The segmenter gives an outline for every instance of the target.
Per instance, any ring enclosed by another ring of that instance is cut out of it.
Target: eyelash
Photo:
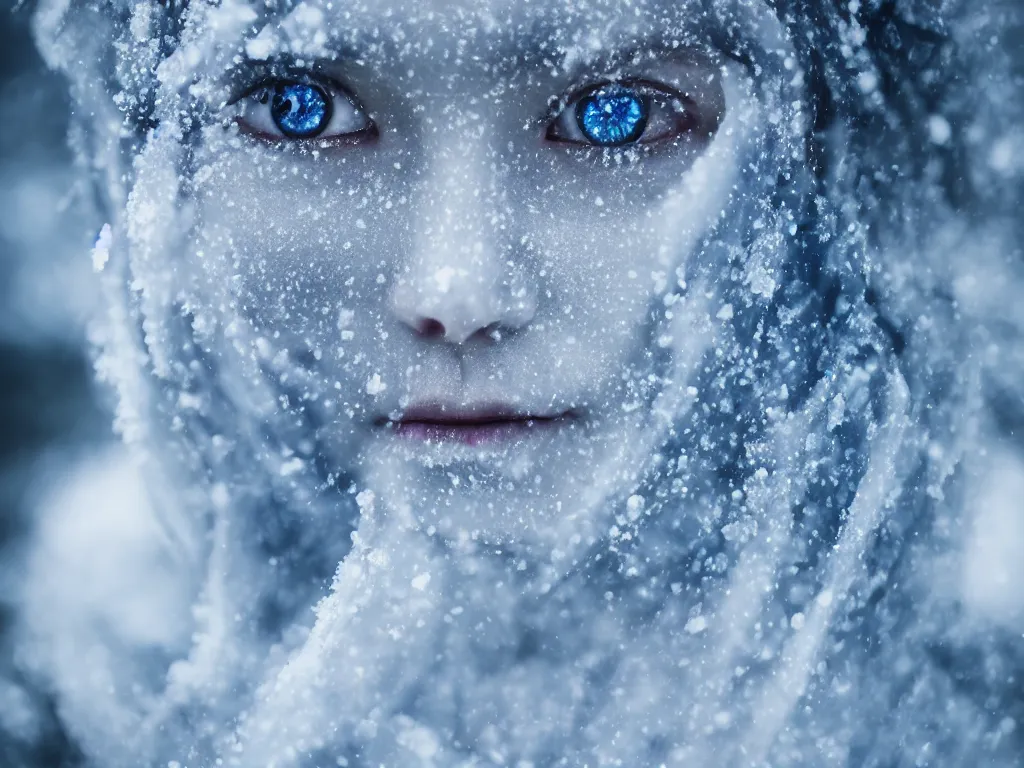
[[[546,127],[544,138],[551,143],[611,149],[650,144],[673,139],[695,130],[700,122],[691,100],[678,91],[658,83],[637,80],[633,81],[606,81],[592,84],[559,101],[543,122]],[[377,126],[356,100],[341,86],[325,79],[302,76],[294,78],[269,79],[249,90],[237,103],[242,105],[236,120],[243,132],[271,142],[341,141],[349,143],[374,139],[378,136]]]

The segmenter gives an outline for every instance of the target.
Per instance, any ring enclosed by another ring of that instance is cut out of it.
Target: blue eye
[[[575,109],[577,123],[583,134],[591,143],[602,146],[618,146],[634,142],[643,135],[648,120],[649,108],[649,100],[635,90],[619,86],[610,86],[596,91],[578,101]]]
[[[585,88],[575,96],[563,101],[561,109],[549,122],[545,138],[552,142],[613,149],[670,140],[687,142],[705,140],[714,133],[720,116],[715,99],[711,98],[698,102],[670,86],[648,81],[636,81],[625,83],[604,83]]]
[[[377,136],[376,126],[366,113],[342,87],[329,82],[288,80],[278,80],[264,84],[249,92],[237,105],[236,122],[244,132],[271,141],[291,140],[296,141],[315,139],[321,143],[330,140],[359,141],[371,140]]]
[[[270,97],[270,110],[273,121],[285,136],[296,139],[311,138],[322,133],[330,121],[331,113],[331,105],[328,95],[318,86],[302,83],[280,83],[273,87]]]

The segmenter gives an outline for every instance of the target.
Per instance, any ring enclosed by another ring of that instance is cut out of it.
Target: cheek
[[[343,156],[289,157],[287,152],[254,149],[229,153],[210,163],[197,186],[199,237],[205,250],[226,263],[241,313],[260,331],[274,330],[294,343],[329,345],[342,338],[341,330],[354,331],[352,324],[375,325],[381,322],[387,299],[387,283],[398,255],[408,250],[409,206],[404,180],[399,175],[378,173],[380,162],[369,153],[356,151]]]
[[[210,149],[195,181],[201,257],[220,262],[220,279],[230,285],[234,308],[261,334],[276,339],[275,347],[318,350],[326,362],[338,361],[350,366],[354,358],[383,360],[408,349],[398,342],[389,300],[393,280],[415,252],[414,236],[428,190],[415,161],[423,152],[356,147],[314,156],[295,152],[221,145]],[[530,367],[533,361],[565,361],[558,371],[546,369],[540,379],[555,378],[571,390],[580,381],[610,381],[649,338],[644,329],[654,301],[676,284],[676,267],[686,267],[692,255],[694,238],[680,238],[681,229],[704,230],[725,201],[705,199],[688,207],[686,198],[700,196],[692,183],[693,157],[681,151],[621,163],[547,147],[495,178],[510,215],[502,246],[538,296],[528,342],[501,350],[504,364]]]
[[[661,158],[642,167],[612,169],[573,163],[575,173],[569,176],[562,167],[560,181],[551,184],[543,205],[531,201],[521,204],[522,220],[532,249],[542,254],[539,262],[550,321],[562,337],[571,334],[580,347],[579,356],[608,365],[621,365],[624,357],[635,352],[636,345],[648,342],[644,327],[663,294],[673,291],[694,260],[699,236],[707,231],[726,202],[725,194],[689,207],[678,202],[691,194],[687,179],[687,165],[676,158]]]

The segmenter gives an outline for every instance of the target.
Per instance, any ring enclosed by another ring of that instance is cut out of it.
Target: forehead
[[[586,49],[608,48],[653,41],[692,44],[707,22],[702,0],[468,0],[307,0],[283,10],[271,13],[266,19],[269,25],[284,27],[294,43],[315,39],[361,52],[373,48],[409,51],[442,48],[442,55],[489,55],[498,55],[520,49],[580,47]],[[463,50],[449,50],[452,44]]]

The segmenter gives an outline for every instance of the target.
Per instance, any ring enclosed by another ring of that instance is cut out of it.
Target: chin
[[[392,515],[402,516],[407,523],[455,548],[497,547],[506,552],[536,561],[555,562],[576,560],[585,548],[599,539],[611,524],[608,497],[621,494],[640,467],[630,466],[622,447],[632,442],[626,429],[598,432],[585,423],[573,423],[476,445],[455,440],[407,438],[388,433],[374,435],[361,461],[363,483]]]

